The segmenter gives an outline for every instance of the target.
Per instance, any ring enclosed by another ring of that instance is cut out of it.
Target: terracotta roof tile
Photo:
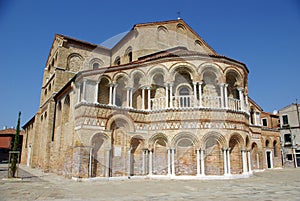
[[[9,129],[0,130],[0,135],[11,134],[16,134],[16,130],[12,128],[7,128]],[[24,133],[24,131],[20,131],[20,135],[23,135]]]

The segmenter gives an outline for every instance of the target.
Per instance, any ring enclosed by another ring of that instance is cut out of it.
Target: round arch
[[[71,53],[67,58],[67,70],[71,70],[76,71],[80,70],[83,66],[82,67],[84,59],[81,54],[75,53]]]
[[[207,62],[202,64],[198,67],[198,72],[200,76],[200,80],[203,80],[204,79],[203,76],[205,72],[209,71],[215,74],[219,82],[224,82],[223,72],[221,67],[218,65],[214,63]]]
[[[245,87],[244,84],[244,75],[242,75],[240,71],[239,71],[235,68],[231,66],[227,67],[226,68],[224,71],[225,78],[227,78],[227,76],[231,74],[236,78],[237,82],[237,86],[240,87]]]
[[[92,168],[91,176],[93,177],[100,176],[102,177],[107,176],[105,164],[107,164],[108,158],[106,158],[105,154],[108,149],[111,148],[111,141],[109,136],[104,133],[96,133],[90,137],[90,144],[92,148]]]
[[[106,124],[106,129],[108,130],[112,130],[114,125],[118,126],[123,127],[128,130],[128,131],[133,132],[135,131],[133,121],[129,117],[122,114],[113,114],[109,119]]]
[[[261,154],[258,148],[258,146],[256,142],[252,142],[254,143],[251,143],[251,153],[252,169],[258,169],[260,168],[261,160]]]
[[[206,147],[206,142],[207,144],[210,140],[214,139],[218,142],[220,146],[225,147],[226,147],[226,141],[225,137],[221,134],[216,132],[210,132],[206,134],[205,134],[202,139],[201,141],[202,143],[201,149],[205,149]]]
[[[156,74],[160,74],[162,75],[164,79],[163,81],[166,82],[166,81],[168,77],[168,69],[163,65],[161,64],[152,68],[146,73],[146,77],[148,77],[148,83],[146,84],[150,85],[152,84],[153,78]]]
[[[270,137],[265,137],[267,138],[264,138],[263,142],[263,146],[266,148],[272,148],[273,144],[272,141]]]
[[[232,133],[229,139],[230,157],[231,170],[230,168],[230,170],[232,174],[241,174],[243,171],[242,151],[245,146],[244,140],[242,136],[238,133]]]
[[[140,77],[145,78],[145,74],[142,70],[138,69],[134,69],[136,70],[131,71],[129,75],[130,79],[134,79],[135,76],[142,76]]]
[[[191,133],[183,132],[176,134],[171,141],[171,145],[172,147],[176,147],[181,140],[184,139],[190,140],[195,147],[198,148],[199,146],[199,141],[196,135],[195,135]]]
[[[208,175],[220,175],[224,174],[224,170],[223,165],[224,162],[222,156],[222,148],[224,148],[226,144],[226,140],[222,134],[215,132],[209,132],[203,136],[202,141],[203,142],[201,150],[204,150],[205,157],[204,158],[205,170],[205,174]]]
[[[110,76],[106,75],[101,75],[98,77],[98,81],[101,82],[102,79],[107,79],[109,82],[110,84],[112,81],[112,80]]]
[[[89,68],[94,70],[95,69],[96,69],[102,66],[104,63],[101,59],[97,58],[94,58],[90,60],[89,64]],[[97,63],[97,67],[96,65]]]
[[[197,137],[197,136],[192,133],[185,132],[181,132],[181,133],[176,134],[172,140],[171,146],[172,145],[176,150],[174,155],[175,161],[174,160],[175,169],[175,175],[196,175],[197,172],[196,151],[199,147],[199,141]]]
[[[112,79],[114,83],[118,83],[117,82],[120,78],[124,77],[127,82],[129,81],[129,77],[127,73],[123,72],[118,72],[120,73],[116,73],[113,77],[113,79]]]
[[[102,133],[97,133],[99,132],[95,133],[91,136],[89,141],[91,146],[92,145],[94,144],[92,143],[96,141],[94,140],[100,139],[105,140],[103,141],[111,139],[110,138],[110,136],[106,135],[108,134]]]
[[[228,146],[230,147],[232,146],[230,145],[234,145],[229,143],[234,143],[235,146],[237,144],[241,150],[241,148],[245,148],[245,141],[241,134],[237,133],[232,133],[229,138],[228,144],[229,142]]]
[[[149,138],[148,143],[151,149],[152,146],[153,148],[153,145],[158,141],[156,140],[160,140],[160,139],[165,141],[167,146],[168,144],[169,146],[169,141],[166,135],[162,133],[158,133],[153,135]]]
[[[131,176],[138,175],[142,175],[144,174],[144,170],[140,167],[142,167],[144,163],[143,158],[143,154],[145,146],[145,142],[144,138],[140,135],[135,135],[131,137],[130,142],[130,174]]]
[[[198,77],[199,77],[197,73],[196,66],[193,65],[193,64],[185,62],[180,62],[175,64],[170,67],[170,71],[171,81],[174,81],[175,79],[176,74],[181,70],[181,71],[185,71],[189,73],[190,76],[193,81],[197,81]]]

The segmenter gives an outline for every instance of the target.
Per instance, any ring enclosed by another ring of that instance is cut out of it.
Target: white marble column
[[[225,104],[225,108],[228,109],[228,95],[227,90],[228,84],[225,84],[224,87],[224,96]]]
[[[145,163],[145,151],[143,148],[142,153],[142,175],[145,175],[145,166],[146,168]]]
[[[145,89],[143,86],[142,91],[142,110],[145,110]]]
[[[82,96],[82,101],[81,99],[82,102],[86,102],[86,98],[85,100],[86,96],[86,82],[88,81],[84,79],[83,81],[83,85]]]
[[[145,150],[145,174],[148,174],[149,172],[149,168],[148,170],[149,163],[148,150]]]
[[[130,88],[127,88],[126,93],[127,97],[126,95],[126,101],[127,99],[126,104],[126,108],[129,108],[130,107],[129,103],[130,105],[129,101],[130,103],[130,96],[129,98],[130,94]]]
[[[94,101],[97,105],[98,103],[98,99],[99,85],[99,81],[97,81],[95,87],[95,93],[94,97],[95,97]]]
[[[169,149],[167,150],[168,164],[168,174],[170,177],[171,173],[171,149]]]
[[[243,170],[243,174],[247,174],[247,164],[246,155],[246,151],[244,150],[242,150],[242,160]]]
[[[241,88],[237,88],[237,89],[239,92],[240,106],[240,110],[243,111],[244,111],[244,99],[243,88],[239,87]]]
[[[109,90],[109,105],[112,105],[113,103],[112,99],[113,101],[113,86],[115,85],[111,84],[108,86],[110,87]]]
[[[203,82],[199,82],[199,107],[202,107],[202,86]]]
[[[169,96],[168,98],[169,94],[168,96],[169,90],[168,83],[166,83],[165,86],[165,107],[167,110],[168,106]]]
[[[252,173],[251,160],[251,154],[250,149],[248,152],[247,150],[248,160],[248,170],[251,175]]]
[[[90,147],[89,158],[89,177],[92,177],[92,161],[93,149],[94,148]]]
[[[205,174],[204,158],[204,151],[202,148],[200,151],[201,168],[201,175],[204,176]]]
[[[228,168],[227,170],[229,175],[231,174],[231,167],[230,154],[230,149],[231,148],[227,149],[227,160],[228,164],[227,162]]]
[[[171,150],[171,158],[172,156],[171,164],[172,164],[171,168],[172,176],[175,176],[175,150],[173,147]]]
[[[254,125],[258,125],[257,124],[256,112],[254,110],[253,116],[254,120],[253,118],[254,122],[253,121]]]
[[[115,107],[116,103],[116,95],[117,85],[116,83],[113,87],[113,101],[112,102],[114,103],[112,103]]]
[[[152,171],[153,165],[153,155],[152,150],[149,150],[149,175],[152,175],[153,169]]]
[[[224,85],[222,82],[220,85],[219,83],[220,90],[220,94],[221,98],[220,96],[221,100],[221,108],[222,108],[226,107],[224,105]]]
[[[151,91],[150,87],[147,88],[148,92],[148,111],[152,110],[151,109]]]
[[[223,149],[223,153],[224,167],[224,175],[227,175],[228,173],[227,166],[228,168],[227,163],[227,149]]]
[[[257,152],[256,157],[257,165],[257,169],[259,169],[259,154]]]
[[[196,158],[197,170],[197,176],[198,176],[202,175],[200,173],[200,168],[201,170],[200,165],[200,150],[198,149],[196,149],[196,153],[197,159]]]
[[[129,107],[132,108],[133,96],[133,88],[130,89],[129,97],[130,95],[130,100],[129,98],[130,102]]]
[[[78,97],[77,95],[77,101],[78,103],[81,102],[81,84],[82,84],[81,82],[78,86],[78,95],[77,93]]]
[[[170,108],[173,108],[173,83],[170,83]]]
[[[194,100],[194,108],[197,108],[197,104],[198,106],[197,101],[197,83],[195,82],[193,82],[193,86]]]
[[[270,151],[270,160],[271,168],[273,168],[273,157],[274,159],[273,155],[273,151]],[[294,154],[294,156],[295,156],[295,155]]]
[[[248,95],[245,95],[245,103],[247,108],[245,108],[245,110],[248,114],[249,113],[249,109],[248,108],[249,104],[248,99]]]
[[[131,148],[129,148],[128,153],[128,167],[127,165],[128,171],[128,177],[132,176],[131,175]]]
[[[107,149],[106,152],[106,167],[105,176],[108,177],[110,176],[110,157],[111,153],[110,155],[111,150],[109,149]]]

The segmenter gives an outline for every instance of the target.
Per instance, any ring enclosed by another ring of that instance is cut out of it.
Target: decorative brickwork
[[[218,54],[182,20],[170,21],[136,25],[116,46],[110,49],[56,34],[46,65],[42,87],[40,107],[33,119],[24,126],[26,133],[24,138],[27,142],[23,147],[23,163],[36,167],[70,177],[82,178],[95,177],[125,177],[146,176],[151,177],[162,176],[172,178],[183,176],[193,176],[199,178],[212,175],[223,176],[240,175],[249,176],[256,169],[280,167],[279,134],[275,129],[262,129],[259,114],[263,111],[254,101],[248,98],[248,70],[245,64]]]

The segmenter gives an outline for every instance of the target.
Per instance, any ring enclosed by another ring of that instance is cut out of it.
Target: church
[[[171,178],[221,178],[250,177],[254,171],[282,167],[281,159],[280,136],[277,116],[263,111],[257,103],[248,96],[248,78],[249,70],[244,63],[219,54],[211,47],[182,19],[139,24],[134,25],[130,31],[122,36],[109,47],[94,44],[59,34],[55,35],[45,67],[41,89],[40,106],[34,117],[23,126],[25,133],[23,139],[22,164],[63,175],[70,178]],[[262,125],[262,114],[267,122],[276,122]]]

